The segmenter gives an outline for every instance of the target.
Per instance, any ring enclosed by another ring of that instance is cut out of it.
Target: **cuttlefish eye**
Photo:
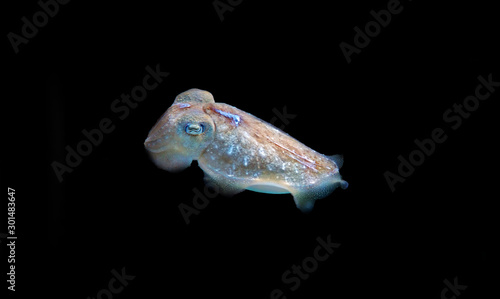
[[[195,123],[188,123],[185,128],[186,133],[187,133],[191,135],[197,135],[201,134],[205,131],[205,127],[203,124]]]

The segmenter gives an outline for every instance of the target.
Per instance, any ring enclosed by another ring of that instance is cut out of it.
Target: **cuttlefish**
[[[151,129],[145,142],[145,146],[152,160],[159,168],[172,172],[180,171],[191,165],[193,160],[197,160],[199,167],[205,172],[205,181],[218,187],[219,193],[230,196],[246,190],[275,194],[291,193],[298,208],[304,212],[308,212],[313,208],[315,200],[326,197],[339,186],[344,190],[349,184],[342,179],[339,170],[343,163],[343,159],[341,155],[326,156],[315,151],[274,126],[254,116],[228,104],[216,103],[211,93],[197,89],[191,89],[178,95],[174,102]]]

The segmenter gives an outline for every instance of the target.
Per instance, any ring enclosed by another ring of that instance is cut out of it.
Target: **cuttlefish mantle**
[[[173,172],[180,171],[190,166],[193,160],[197,160],[200,167],[204,172],[206,181],[215,184],[223,195],[233,195],[245,190],[276,194],[291,193],[298,208],[305,213],[313,208],[315,200],[326,197],[338,187],[347,188],[348,183],[342,179],[339,170],[343,163],[342,155],[327,156],[318,153],[272,125],[252,115],[227,104],[215,102],[211,93],[197,89],[191,89],[178,95],[173,103],[149,132],[145,145],[153,161],[159,168]]]

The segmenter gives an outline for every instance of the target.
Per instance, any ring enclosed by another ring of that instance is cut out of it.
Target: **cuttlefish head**
[[[206,104],[215,103],[213,96],[209,92],[197,89],[191,89],[178,95],[173,104],[161,117],[150,131],[148,136],[144,144],[154,163],[160,168],[172,172],[180,171],[190,166],[193,160],[197,160],[208,145],[214,140],[215,126],[213,121],[210,116],[205,113],[203,109]]]

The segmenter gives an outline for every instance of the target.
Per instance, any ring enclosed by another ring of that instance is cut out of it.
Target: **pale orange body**
[[[193,160],[197,160],[207,180],[217,185],[222,194],[233,195],[246,189],[259,192],[272,193],[291,193],[298,208],[305,212],[310,211],[316,199],[326,197],[338,186],[345,189],[348,184],[342,180],[339,171],[343,159],[339,156],[328,157],[311,149],[272,125],[250,114],[223,103],[215,103],[212,95],[208,92],[196,89],[191,89],[177,96],[173,104],[151,130],[145,144],[157,166],[168,171],[179,171],[189,166]]]

